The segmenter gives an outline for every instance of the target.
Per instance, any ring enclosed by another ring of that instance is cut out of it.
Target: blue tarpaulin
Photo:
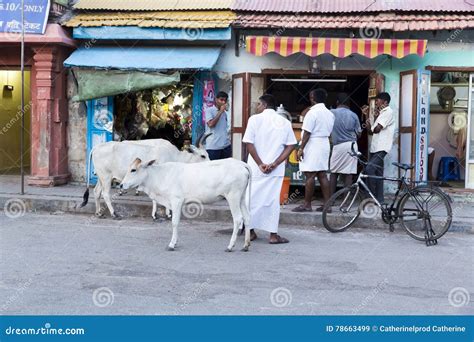
[[[160,47],[100,47],[80,48],[72,53],[71,56],[64,61],[64,66],[69,67],[80,67],[106,69],[139,70],[146,71],[160,71],[172,69],[183,69],[210,70],[216,63],[221,51],[221,47],[201,47],[203,46],[189,47],[164,46]]]

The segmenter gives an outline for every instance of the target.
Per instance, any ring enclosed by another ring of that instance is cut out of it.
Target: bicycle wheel
[[[400,201],[398,208],[398,215],[402,225],[410,236],[417,240],[425,241],[427,232],[430,228],[432,235],[428,240],[436,240],[443,236],[451,226],[452,218],[452,208],[446,196],[440,189],[424,186],[420,186],[413,189],[412,193],[407,193]]]
[[[344,231],[352,225],[360,215],[360,205],[363,199],[359,185],[352,185],[354,186],[344,188],[336,192],[329,200],[324,207],[322,215],[322,218],[324,226],[328,231],[335,233]]]

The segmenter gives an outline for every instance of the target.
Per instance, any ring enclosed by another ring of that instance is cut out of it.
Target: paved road
[[[304,230],[281,227],[280,233],[292,241],[286,245],[268,245],[261,234],[248,253],[238,251],[244,240],[239,238],[237,251],[232,253],[223,252],[229,240],[231,224],[186,221],[181,224],[179,246],[174,253],[165,250],[171,236],[168,222],[154,223],[146,219],[128,219],[123,221],[95,220],[88,216],[40,213],[28,213],[18,218],[10,218],[0,211],[0,310],[2,314],[285,314],[473,314],[474,284],[472,271],[474,235],[448,233],[436,247],[426,247],[403,233],[356,230],[333,235],[320,228]]]

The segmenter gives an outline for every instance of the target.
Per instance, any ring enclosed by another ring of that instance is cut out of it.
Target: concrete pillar
[[[67,129],[68,111],[66,95],[66,72],[62,65],[68,49],[60,46],[45,46],[32,49],[34,53],[31,74],[31,99],[32,103],[31,120],[31,175],[27,178],[28,185],[45,186],[53,186],[67,183],[69,178],[68,165]]]

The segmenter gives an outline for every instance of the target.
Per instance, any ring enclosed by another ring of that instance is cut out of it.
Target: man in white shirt
[[[302,129],[302,140],[298,151],[299,169],[305,174],[305,199],[304,204],[293,209],[294,212],[301,212],[312,211],[311,204],[314,192],[315,184],[315,177],[317,176],[319,181],[324,201],[323,205],[315,210],[322,211],[324,205],[329,199],[331,190],[327,174],[329,167],[330,148],[329,137],[332,131],[334,123],[334,116],[332,112],[326,108],[324,103],[327,97],[327,91],[321,88],[310,91],[310,100],[313,105],[304,118]]]
[[[364,107],[362,111],[366,119],[366,123],[368,134],[372,136],[370,147],[370,154],[368,164],[365,169],[366,174],[374,176],[383,177],[384,173],[384,158],[390,151],[392,147],[395,129],[393,111],[389,106],[390,101],[391,99],[389,94],[385,92],[377,94],[375,105],[375,110],[378,115],[375,120],[368,118],[368,107]],[[367,184],[370,190],[381,204],[384,203],[383,179],[367,178]]]
[[[243,141],[247,146],[249,153],[248,163],[252,171],[252,178],[250,198],[251,230],[251,240],[256,240],[257,236],[254,229],[261,229],[270,233],[269,244],[289,243],[289,241],[278,234],[280,207],[279,199],[285,171],[285,162],[297,143],[290,121],[275,113],[276,101],[272,95],[264,95],[259,98],[259,103],[257,107],[257,114],[252,115],[249,119]]]

